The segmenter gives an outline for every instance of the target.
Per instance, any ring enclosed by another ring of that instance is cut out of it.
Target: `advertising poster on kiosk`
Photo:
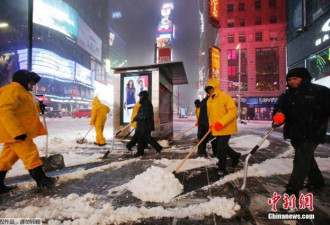
[[[121,119],[121,124],[126,124],[130,123],[132,113],[134,105],[138,102],[139,102],[139,97],[138,95],[140,92],[145,90],[149,92],[149,99],[151,99],[151,86],[150,88],[151,80],[151,72],[143,72],[139,73],[126,73],[121,75],[121,108],[120,112],[121,116],[120,121]]]

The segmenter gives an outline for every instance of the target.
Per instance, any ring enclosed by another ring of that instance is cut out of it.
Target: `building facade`
[[[27,1],[23,0],[6,0],[2,2],[0,21],[7,25],[0,29],[0,39],[1,71],[0,82],[2,86],[11,82],[11,77],[16,70],[23,69],[30,69],[39,74],[42,78],[36,87],[36,93],[43,95],[49,110],[60,110],[67,116],[76,108],[89,108],[95,93],[95,87],[98,83],[106,87],[108,83],[108,75],[106,71],[105,60],[109,55],[108,11],[107,0],[94,1],[90,0],[75,1],[69,0],[60,0],[56,1],[42,0]]]
[[[277,100],[277,97],[285,90],[286,84],[286,4],[285,0],[244,0],[240,1],[230,0],[225,1],[221,1],[219,6],[220,14],[220,26],[219,30],[220,44],[220,77],[219,77],[221,89],[240,101],[240,118],[250,120],[270,120],[272,116],[273,107]]]

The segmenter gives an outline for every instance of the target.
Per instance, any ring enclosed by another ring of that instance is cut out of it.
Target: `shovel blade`
[[[56,154],[48,157],[40,157],[40,158],[43,163],[43,167],[45,171],[51,171],[63,169],[65,166],[64,161],[64,157],[60,154]]]

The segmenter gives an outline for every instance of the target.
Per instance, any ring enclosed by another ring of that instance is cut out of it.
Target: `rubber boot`
[[[2,194],[10,192],[10,191],[15,189],[18,187],[14,186],[6,186],[4,183],[4,181],[7,171],[0,171],[0,194]]]
[[[40,166],[33,169],[29,170],[29,172],[32,178],[36,181],[37,185],[37,187],[44,189],[46,189],[54,185],[55,182],[57,181],[58,177],[47,177],[44,171],[43,170],[42,166]]]

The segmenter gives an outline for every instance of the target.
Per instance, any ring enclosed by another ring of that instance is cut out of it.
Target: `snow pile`
[[[235,148],[233,149],[237,148],[240,150],[238,151],[243,151],[247,150],[248,151],[253,149],[262,139],[262,137],[260,137],[253,135],[245,135],[239,137],[231,138],[229,142],[230,147]],[[261,146],[260,145],[259,149],[266,148],[270,145],[270,142],[267,140],[265,140]]]
[[[183,185],[179,181],[173,174],[166,171],[159,167],[152,166],[141,174],[136,176],[128,185],[128,189],[132,192],[134,196],[144,201],[159,202],[163,202],[167,203],[176,196],[182,193],[183,189]]]
[[[132,221],[140,221],[140,219],[169,217],[182,218],[190,218],[202,220],[206,216],[214,214],[228,219],[233,217],[240,209],[239,205],[235,203],[233,198],[229,199],[222,197],[211,198],[203,203],[189,205],[188,207],[181,208],[177,207],[173,208],[164,208],[161,206],[147,208],[145,207],[128,206],[115,209],[110,203],[100,203],[103,197],[89,193],[83,196],[73,193],[64,198],[50,198],[39,200],[41,199],[32,199],[29,206],[22,208],[16,208],[8,209],[4,211],[0,211],[0,218],[42,218],[44,224],[48,219],[48,224],[53,225],[58,225],[63,224],[67,225],[88,224],[126,224]]]
[[[167,140],[161,140],[157,142],[163,147],[169,147],[169,141]]]

